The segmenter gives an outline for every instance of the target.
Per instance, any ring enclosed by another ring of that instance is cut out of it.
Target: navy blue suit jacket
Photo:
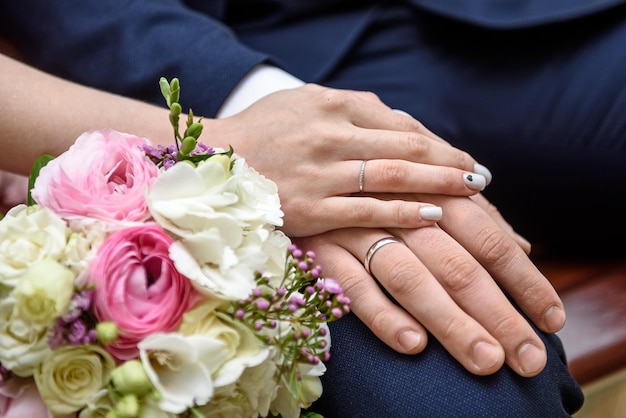
[[[386,2],[378,0],[320,0],[310,1],[288,0],[86,0],[78,2],[69,0],[21,0],[0,2],[0,31],[16,43],[31,63],[53,73],[82,83],[161,104],[157,82],[159,76],[180,77],[183,88],[194,92],[182,99],[198,114],[213,116],[236,84],[253,66],[265,60],[271,60],[307,82],[318,82],[336,66],[354,41],[368,25],[380,6]],[[542,25],[589,16],[622,4],[625,0],[538,0],[516,1],[481,0],[405,0],[421,12],[435,14],[448,19],[491,28],[512,29]]]

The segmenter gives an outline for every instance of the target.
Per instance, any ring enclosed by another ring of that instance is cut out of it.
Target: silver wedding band
[[[389,236],[380,239],[372,244],[368,250],[365,257],[364,264],[365,269],[370,275],[370,263],[374,255],[379,249],[388,244],[397,243],[401,244],[406,245],[403,241],[393,236]]]
[[[359,192],[361,193],[363,192],[364,178],[365,169],[367,161],[366,159],[362,160],[359,176]]]

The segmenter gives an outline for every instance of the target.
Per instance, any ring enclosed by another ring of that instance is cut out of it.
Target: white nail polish
[[[470,188],[475,190],[482,191],[486,186],[486,179],[483,175],[474,173],[465,173],[463,176],[466,186]]]
[[[424,220],[434,220],[436,221],[441,219],[442,217],[442,208],[437,206],[430,206],[426,207],[423,207],[419,209],[419,213],[421,218]]]
[[[492,180],[492,175],[489,169],[483,165],[478,163],[475,163],[474,168],[474,172],[481,175],[485,177],[486,181],[486,185],[490,184]]]
[[[402,114],[406,116],[408,116],[412,118],[414,117],[405,111],[398,109],[392,109],[394,112]]]

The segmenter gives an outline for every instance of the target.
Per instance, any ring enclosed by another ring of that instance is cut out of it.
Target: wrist
[[[263,97],[277,91],[302,86],[304,82],[281,69],[267,64],[262,64],[257,66],[244,77],[231,93],[218,112],[216,118],[224,118],[235,114],[241,111]]]

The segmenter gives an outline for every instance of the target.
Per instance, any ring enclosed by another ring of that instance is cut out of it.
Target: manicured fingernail
[[[465,173],[463,176],[466,186],[470,188],[475,190],[482,191],[486,186],[486,180],[484,176],[480,174],[472,173]]]
[[[412,331],[406,331],[399,335],[399,342],[405,352],[409,352],[414,351],[416,347],[420,346],[422,339],[421,335],[419,333]]]
[[[527,344],[522,345],[518,352],[520,368],[522,372],[528,374],[536,372],[544,367],[546,363],[547,359],[545,351],[530,343],[525,343]]]
[[[394,112],[402,114],[406,116],[408,116],[412,118],[414,117],[405,111],[398,109],[392,109]]]
[[[566,318],[564,310],[560,306],[553,305],[546,310],[544,314],[544,322],[547,330],[553,332],[557,332],[564,327]]]
[[[499,362],[502,355],[502,352],[500,348],[489,343],[480,341],[474,346],[473,353],[473,360],[474,364],[481,370],[489,369],[493,367]]]
[[[475,163],[474,168],[474,172],[481,175],[485,177],[486,181],[486,185],[490,184],[492,180],[492,175],[489,169],[483,165],[478,163]]]
[[[420,217],[424,220],[433,220],[437,221],[442,219],[442,208],[437,206],[426,206],[428,207],[423,207],[419,209],[419,213]]]

